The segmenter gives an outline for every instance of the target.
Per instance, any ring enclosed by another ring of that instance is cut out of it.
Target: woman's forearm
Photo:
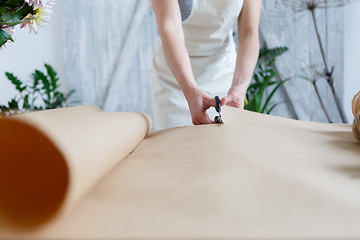
[[[251,81],[254,70],[258,59],[259,51],[259,25],[262,0],[244,0],[243,9],[238,19],[238,52],[235,71],[232,86],[230,90],[236,94],[240,94],[242,99],[245,95],[248,87]]]
[[[193,74],[190,59],[184,42],[184,38],[181,30],[169,30],[160,31],[164,53],[168,64],[170,69],[181,88],[187,100],[189,96],[197,87]]]
[[[184,93],[185,96],[188,100],[188,95],[196,89],[197,87],[192,70],[189,56],[186,48],[184,35],[182,27],[180,10],[178,0],[152,0],[153,8],[155,12],[159,33],[161,38],[165,57],[169,67]]]
[[[233,80],[232,84],[232,88],[238,89],[241,92],[245,94],[248,87],[252,78],[255,67],[258,59],[259,51],[259,42],[258,35],[255,34],[250,36],[239,39],[239,44],[237,56],[236,66]]]

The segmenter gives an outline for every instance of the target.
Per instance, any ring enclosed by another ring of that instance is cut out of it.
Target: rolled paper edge
[[[23,120],[9,117],[0,119],[0,144],[1,148],[0,169],[0,213],[5,220],[13,225],[20,225],[28,227],[37,227],[51,219],[57,214],[65,200],[70,180],[69,168],[65,158],[62,153],[53,141],[44,132],[34,125]]]

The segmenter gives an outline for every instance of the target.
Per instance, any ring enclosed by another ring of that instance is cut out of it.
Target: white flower
[[[35,14],[29,14],[22,20],[23,22],[20,27],[21,28],[23,28],[28,25],[30,30],[29,32],[31,33],[33,31],[36,35],[38,32],[38,28],[39,26],[44,27],[48,22],[49,24],[50,16],[52,13],[52,11],[47,7],[39,7],[35,10]]]
[[[55,4],[55,0],[23,0],[28,3],[29,6],[33,6],[34,9],[38,9],[40,7],[50,7],[54,5]]]
[[[13,41],[9,40],[3,45],[0,48],[0,50],[4,48],[6,48],[12,45],[14,40],[16,40],[15,35],[16,31],[15,27],[0,26],[2,27],[0,29],[1,29],[7,32],[12,37]]]

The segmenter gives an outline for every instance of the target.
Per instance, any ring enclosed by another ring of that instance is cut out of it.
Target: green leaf
[[[282,81],[278,83],[278,84],[272,91],[268,97],[263,107],[261,112],[264,113],[266,110],[271,100],[280,87],[286,82],[290,80],[290,78],[288,79],[282,80]]]
[[[19,110],[19,104],[18,102],[15,98],[11,100],[8,102],[9,109],[14,110]]]
[[[53,100],[56,100],[48,107],[53,108],[63,107],[64,104],[66,100],[63,94],[59,92],[58,91],[57,97]]]
[[[9,108],[4,105],[0,105],[0,111],[4,112],[10,110]]]
[[[244,106],[244,109],[249,111],[253,111],[256,112],[255,109],[254,102],[250,102]]]
[[[58,87],[57,83],[59,79],[57,76],[57,72],[50,66],[51,65],[45,64],[46,70],[47,68],[47,73],[50,79],[51,86],[53,91],[55,91]]]
[[[262,83],[259,88],[259,92],[258,94],[259,98],[258,100],[260,105],[261,105],[264,94],[266,89],[269,85],[269,83],[274,76],[276,75],[274,71],[271,75],[265,77],[263,82]],[[261,107],[258,107],[258,112],[262,112],[260,111]]]
[[[65,97],[67,101],[68,99],[71,95],[75,93],[75,90],[74,89],[70,91],[69,92],[66,96],[67,97]]]
[[[44,90],[44,93],[47,98],[47,102],[49,102],[51,98],[51,94],[52,90],[51,88],[51,84],[49,80],[46,75],[42,72],[38,70],[34,70],[36,71],[32,74],[33,78],[34,81],[38,81],[42,83],[41,89]],[[43,100],[45,99],[44,95],[43,97],[42,95]]]
[[[253,101],[252,102],[254,106],[254,111],[256,112],[260,112],[261,106],[261,97],[260,95],[256,95],[253,97]]]
[[[1,9],[2,13],[0,16],[0,25],[4,25],[5,24],[11,26],[15,26],[21,23],[24,18],[30,13],[31,14],[35,14],[35,10],[22,0],[22,4],[18,5],[15,5],[7,4],[2,8]]]
[[[0,11],[2,14],[7,13],[15,12],[25,4],[27,4],[22,0],[0,0]]]
[[[265,47],[261,49],[260,50],[259,55],[259,59],[271,56],[272,57],[277,57],[283,54],[289,50],[287,47],[278,47],[270,49],[269,49]]]
[[[245,96],[244,103],[245,106],[249,104],[249,100],[248,100],[247,96]]]
[[[23,100],[23,109],[31,109],[29,102],[29,97],[30,97],[27,93],[27,96],[26,94]]]
[[[34,109],[35,103],[35,101],[39,98],[35,96],[34,97],[34,92],[30,93],[32,96],[31,95],[32,101],[31,99],[31,104],[30,108],[33,109]]]
[[[276,58],[272,58],[272,59],[268,61],[267,66],[268,67],[270,67],[274,65]]]
[[[6,72],[5,74],[7,77],[19,92],[20,93],[22,93],[25,89],[26,91],[27,87],[24,83],[11,73]]]
[[[250,85],[248,89],[256,89],[260,87],[262,83],[257,82],[257,83],[250,84]],[[268,83],[268,86],[271,86],[278,83],[279,82],[274,81],[272,81]]]
[[[260,69],[260,72],[264,71],[262,65],[260,64],[258,64],[258,68]]]
[[[37,92],[39,92],[41,88],[39,88],[40,80],[41,79],[37,77],[35,73],[32,74],[33,79],[33,83],[31,87],[32,88],[34,93]]]
[[[0,32],[0,47],[4,45],[7,41],[11,41],[14,42],[14,41],[10,34],[4,30],[1,29]]]
[[[34,110],[36,111],[45,110],[44,107],[40,106],[34,106],[33,109]]]
[[[259,78],[258,74],[255,73],[253,77],[253,79],[257,82],[259,82]]]

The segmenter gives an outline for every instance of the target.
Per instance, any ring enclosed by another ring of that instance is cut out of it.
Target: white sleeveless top
[[[206,56],[220,54],[235,49],[235,45],[233,39],[233,33],[232,29],[238,18],[242,9],[243,4],[243,0],[193,0],[193,5],[190,16],[182,23],[185,37],[185,44],[190,56]]]
[[[185,44],[189,54],[194,76],[199,87],[213,97],[217,96],[221,97],[225,97],[231,85],[236,63],[236,49],[233,37],[233,28],[239,16],[243,6],[243,0],[193,0],[193,6],[190,14],[182,23],[185,39]],[[187,102],[182,91],[168,66],[160,43],[154,52],[153,65],[152,88],[152,97],[154,121],[155,129],[159,130],[172,127],[192,125],[191,117]]]

